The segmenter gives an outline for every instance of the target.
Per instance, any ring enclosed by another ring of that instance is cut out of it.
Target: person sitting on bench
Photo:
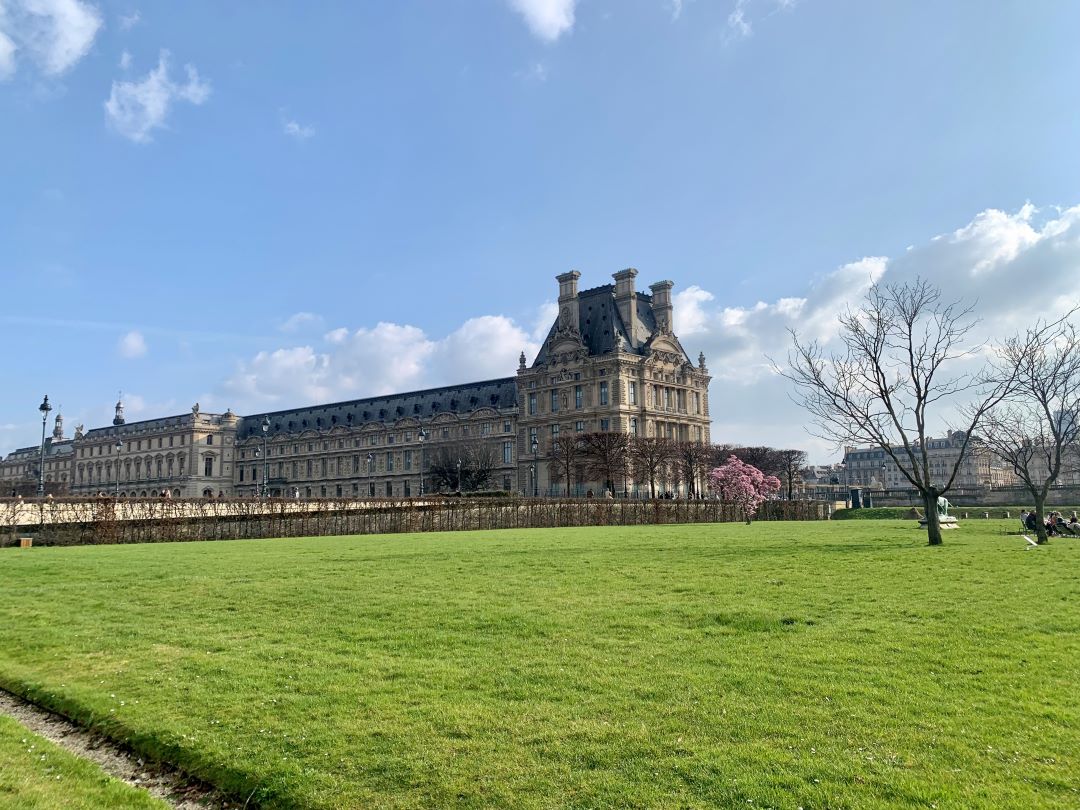
[[[1033,510],[1027,514],[1025,522],[1026,528],[1030,531],[1036,531],[1037,527],[1037,519],[1036,514]]]

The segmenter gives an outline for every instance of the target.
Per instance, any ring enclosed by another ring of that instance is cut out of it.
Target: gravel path
[[[147,762],[137,755],[99,734],[85,730],[63,717],[32,704],[4,690],[0,690],[0,713],[16,720],[27,728],[77,756],[95,763],[108,774],[129,784],[145,790],[178,810],[238,810],[243,806],[227,800],[211,787],[188,777],[171,766]]]

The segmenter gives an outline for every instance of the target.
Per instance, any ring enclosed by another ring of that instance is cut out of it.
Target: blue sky
[[[534,351],[551,314],[555,274],[578,268],[584,286],[603,284],[620,268],[636,266],[641,286],[666,277],[677,282],[676,330],[693,356],[704,349],[713,373],[714,440],[801,446],[823,461],[830,450],[804,435],[801,418],[764,358],[783,354],[788,326],[829,337],[834,312],[881,275],[929,274],[949,291],[977,297],[990,331],[1080,297],[1080,47],[1080,5],[1064,2],[841,3],[818,0],[452,0],[382,3],[178,3],[0,0],[0,325],[5,337],[0,453],[37,441],[41,394],[62,405],[68,426],[105,424],[121,388],[133,420],[186,411],[197,399],[205,410],[278,407],[513,374],[519,350]]]

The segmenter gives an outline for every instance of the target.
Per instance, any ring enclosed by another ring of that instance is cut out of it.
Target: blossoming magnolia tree
[[[732,454],[725,464],[712,470],[708,475],[710,489],[717,493],[721,500],[734,503],[741,509],[747,524],[749,524],[759,505],[771,495],[779,491],[781,483],[777,477],[765,474],[755,467],[745,463]]]

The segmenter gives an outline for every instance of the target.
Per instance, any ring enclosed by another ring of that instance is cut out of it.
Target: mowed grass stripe
[[[1065,540],[1026,554],[1008,522],[972,521],[933,550],[907,522],[870,522],[595,528],[21,550],[0,554],[0,681],[239,794],[276,806],[366,807],[867,806],[1070,807],[1080,802],[1076,686],[1080,679],[1079,545]]]

